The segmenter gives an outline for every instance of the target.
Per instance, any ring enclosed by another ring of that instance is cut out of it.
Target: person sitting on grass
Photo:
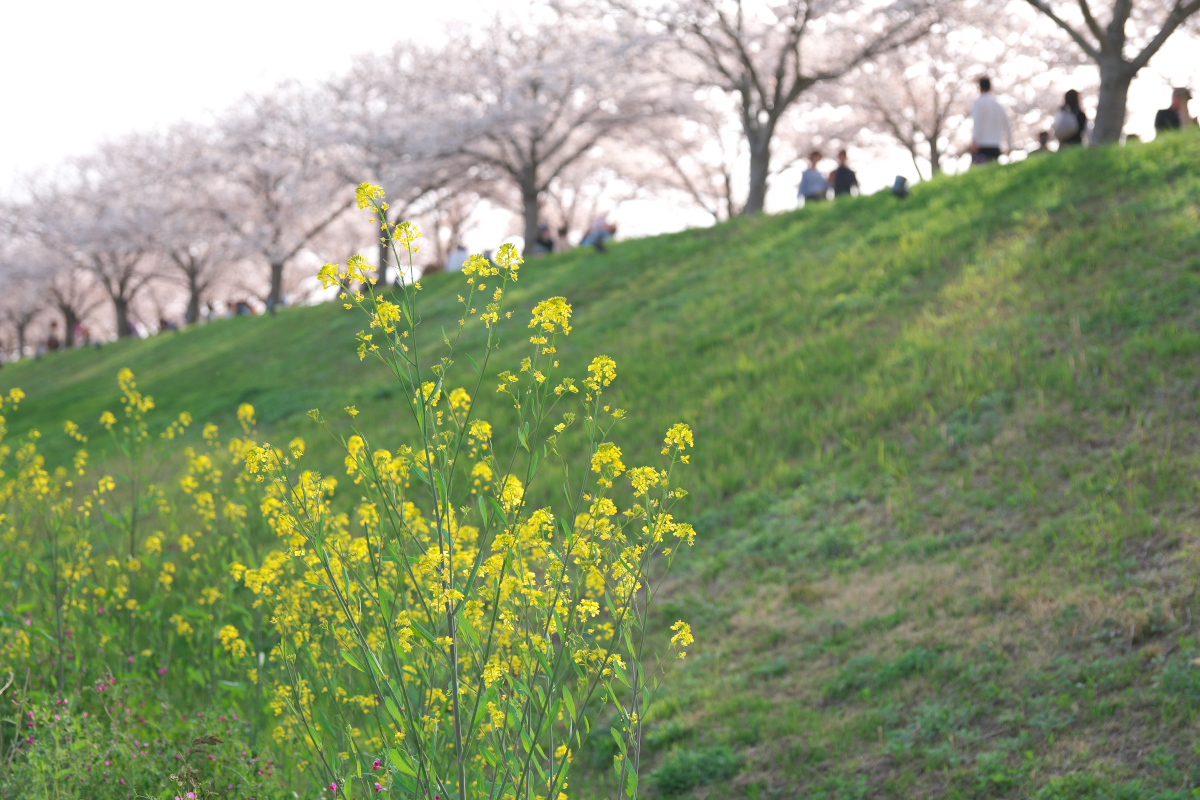
[[[581,242],[581,246],[593,246],[600,253],[606,253],[606,242],[613,237],[617,229],[616,224],[608,222],[607,212],[602,212],[594,218],[587,234]]]

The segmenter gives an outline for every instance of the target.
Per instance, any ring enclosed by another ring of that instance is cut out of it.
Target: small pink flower
[[[373,763],[372,768],[374,770],[378,770],[382,768],[382,763],[380,759],[376,758]]]
[[[338,789],[338,785],[336,781],[330,784],[330,791],[336,794],[336,793]]]
[[[158,669],[158,674],[161,676],[166,675],[168,672],[168,668],[165,666]]]
[[[377,793],[381,792],[385,789],[384,788],[379,782],[374,783],[375,790]]]

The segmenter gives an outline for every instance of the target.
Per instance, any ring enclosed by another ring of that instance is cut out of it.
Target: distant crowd
[[[991,80],[985,76],[978,81],[980,93],[972,107],[973,136],[970,150],[972,166],[980,166],[995,162],[1013,147],[1013,128],[1009,114],[993,92]],[[831,194],[836,197],[858,193],[857,175],[848,165],[848,157],[845,149],[837,153],[838,167],[827,175],[820,171],[819,164],[823,159],[822,151],[814,150],[809,155],[810,166],[802,175],[796,199],[805,204],[828,200]],[[1065,93],[1063,105],[1054,111],[1049,130],[1039,132],[1037,147],[1030,152],[1030,156],[1056,152],[1049,147],[1052,136],[1057,142],[1058,150],[1085,144],[1088,138],[1090,121],[1082,109],[1078,91],[1070,90]],[[1198,127],[1197,119],[1191,115],[1188,104],[1192,97],[1190,90],[1182,87],[1173,89],[1170,106],[1155,113],[1154,128],[1160,132]],[[903,194],[904,178],[898,178],[893,193]],[[1137,140],[1131,134],[1126,140]]]

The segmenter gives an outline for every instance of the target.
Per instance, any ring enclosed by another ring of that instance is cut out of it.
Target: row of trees
[[[832,140],[903,147],[921,171],[936,174],[961,144],[975,77],[987,71],[997,78],[1019,121],[1042,126],[1065,77],[1089,63],[1099,86],[1093,142],[1119,139],[1130,81],[1173,33],[1200,12],[1200,0],[613,0],[577,6],[568,0],[534,0],[528,7],[482,26],[451,29],[442,45],[402,42],[386,55],[362,57],[347,71],[315,87],[290,84],[241,102],[207,125],[180,125],[168,131],[129,136],[27,181],[19,196],[5,202],[0,240],[0,309],[18,354],[39,317],[60,319],[69,345],[77,325],[104,303],[111,305],[116,336],[131,335],[135,305],[182,303],[188,324],[200,320],[205,300],[254,295],[272,309],[303,288],[294,275],[297,263],[340,260],[372,243],[373,230],[349,210],[355,185],[365,179],[389,188],[389,223],[418,216],[431,235],[433,261],[440,262],[481,203],[516,210],[527,243],[548,213],[577,231],[601,203],[640,193],[684,199],[719,219],[763,211],[770,181],[813,141]]]

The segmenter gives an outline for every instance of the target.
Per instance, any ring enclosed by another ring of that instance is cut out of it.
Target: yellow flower
[[[612,483],[611,479],[623,473],[626,468],[621,460],[622,451],[618,446],[610,442],[603,442],[597,448],[591,459],[592,471],[602,474],[598,482],[602,485],[611,487]]]
[[[693,643],[694,639],[690,625],[680,619],[670,627],[675,633],[670,642],[671,645],[680,647],[681,651],[679,657],[684,658],[687,654],[681,650]]]
[[[677,423],[669,429],[664,440],[665,445],[661,452],[664,455],[668,454],[672,448],[681,451],[694,445],[692,432],[689,426],[683,423]]]
[[[356,192],[356,199],[358,208],[364,209],[374,206],[373,200],[382,200],[385,196],[384,190],[379,186],[364,182],[357,187]]]
[[[385,300],[381,300],[376,305],[376,311],[373,319],[371,323],[371,327],[378,327],[382,328],[388,332],[394,332],[396,323],[401,322],[403,318],[402,309],[398,304]]]
[[[237,417],[244,430],[247,434],[255,424],[255,409],[251,404],[243,403],[237,408]]]
[[[572,312],[572,308],[564,297],[558,296],[544,300],[536,305],[532,313],[532,318],[528,328],[539,328],[548,333],[555,333],[559,331],[568,336],[572,329],[569,323]],[[541,337],[533,337],[532,341],[537,344],[542,344]]]
[[[318,271],[318,277],[323,287],[327,289],[340,283],[341,277],[339,274],[339,265],[331,263],[327,263]]]
[[[637,467],[629,471],[629,477],[635,492],[635,496],[645,495],[649,488],[659,484],[661,480],[660,476],[657,470],[651,467]]]
[[[506,511],[511,511],[520,505],[524,494],[524,490],[520,480],[515,475],[509,475],[504,484],[502,493],[501,502]]]
[[[114,414],[110,411],[106,411],[101,414],[99,420],[100,424],[107,430],[110,430],[116,424],[117,420]]]
[[[596,392],[601,388],[609,386],[616,377],[616,364],[612,358],[603,355],[595,357],[588,368],[590,375],[583,383]]]
[[[517,281],[519,268],[523,262],[521,254],[514,245],[509,242],[500,246],[496,255],[496,263],[500,269],[507,272],[506,276],[508,280]]]

